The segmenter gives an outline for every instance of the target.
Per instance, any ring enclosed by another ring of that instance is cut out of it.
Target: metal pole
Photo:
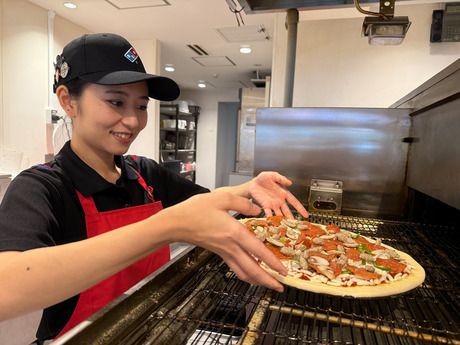
[[[295,68],[296,52],[297,36],[297,26],[299,19],[298,9],[288,9],[286,17],[287,39],[287,46],[286,69],[285,87],[284,102],[284,107],[292,107],[293,93],[294,80]]]

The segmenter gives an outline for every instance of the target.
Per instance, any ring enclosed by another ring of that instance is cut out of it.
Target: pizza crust
[[[283,284],[307,291],[324,294],[344,297],[365,298],[375,298],[395,295],[403,293],[413,289],[422,284],[425,278],[425,272],[422,266],[414,259],[409,255],[383,243],[381,245],[389,249],[394,250],[413,267],[410,273],[406,277],[386,283],[376,285],[356,286],[346,287],[329,285],[316,281],[310,281],[288,276],[283,276],[265,265],[260,266],[272,276]],[[373,239],[360,235],[372,243],[376,243]],[[311,223],[313,224],[324,228],[323,224]],[[252,218],[239,220],[243,223]]]

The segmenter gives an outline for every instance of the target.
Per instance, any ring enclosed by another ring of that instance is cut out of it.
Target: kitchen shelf
[[[194,132],[197,130],[191,129],[176,129],[178,130],[176,131],[183,132]],[[166,131],[175,132],[176,130],[175,128],[160,128],[161,131]]]
[[[175,104],[168,104],[160,103],[160,163],[169,169],[174,171],[184,177],[195,182],[195,177],[194,170],[191,171],[179,172],[182,167],[186,164],[193,164],[196,160],[196,155],[197,125],[200,107],[196,106],[189,106],[190,113],[183,112],[179,111],[179,105]],[[174,149],[167,149],[164,147],[174,147]]]

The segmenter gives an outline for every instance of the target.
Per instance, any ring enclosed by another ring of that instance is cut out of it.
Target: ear
[[[75,117],[77,113],[76,104],[75,100],[72,98],[69,92],[67,87],[63,85],[60,85],[56,90],[56,95],[61,106],[66,113],[71,118]]]

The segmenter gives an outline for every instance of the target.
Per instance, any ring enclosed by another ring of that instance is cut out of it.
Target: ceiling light
[[[246,46],[241,46],[240,49],[240,53],[244,54],[248,54],[252,52],[252,50],[250,46],[244,45]]]
[[[373,17],[365,17],[362,29],[362,35],[368,37],[369,44],[374,45],[396,45],[401,44],[411,24],[408,17],[394,17],[395,0],[380,0],[379,12],[373,12],[362,9],[359,4],[359,0],[354,0],[355,7],[360,12],[367,15],[371,15]]]
[[[199,88],[206,88],[206,83],[204,81],[200,80],[197,85]]]
[[[397,45],[401,44],[411,23],[407,17],[394,17],[389,20],[376,17],[365,17],[363,24],[362,33],[363,36],[367,36],[369,44],[374,45]]]
[[[77,7],[77,5],[75,3],[71,2],[64,2],[63,5],[67,8],[72,9],[76,9]]]
[[[164,68],[165,71],[170,72],[174,72],[175,70],[174,66],[171,64],[166,64]]]

